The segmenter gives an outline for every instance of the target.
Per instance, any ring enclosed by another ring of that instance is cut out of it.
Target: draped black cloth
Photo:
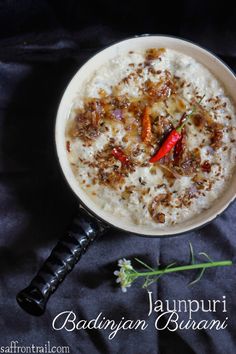
[[[227,314],[218,311],[214,313],[194,313],[195,321],[228,318],[228,327],[223,330],[201,330],[156,331],[154,327],[155,314],[147,318],[148,308],[148,297],[140,282],[132,286],[125,295],[115,284],[113,274],[119,258],[132,258],[137,257],[154,266],[158,263],[166,265],[172,262],[187,263],[190,240],[196,252],[206,251],[214,260],[235,259],[236,246],[235,229],[236,203],[232,204],[224,213],[213,222],[201,229],[181,236],[169,238],[145,238],[110,229],[101,239],[94,243],[80,262],[49,301],[46,313],[41,317],[32,317],[19,308],[15,300],[16,293],[27,285],[59,238],[63,235],[75,212],[77,204],[75,197],[64,181],[57,162],[54,144],[54,126],[57,107],[66,85],[81,65],[98,50],[121,39],[143,33],[170,34],[192,40],[218,54],[231,68],[236,70],[235,8],[227,6],[226,2],[218,3],[190,1],[161,5],[156,2],[119,2],[41,1],[0,1],[0,225],[0,346],[7,346],[12,340],[18,340],[20,345],[42,345],[50,339],[52,345],[70,345],[70,353],[151,354],[170,354],[174,353],[189,354],[234,354],[236,350],[236,339],[235,266],[208,270],[201,281],[191,287],[186,286],[197,274],[188,272],[164,276],[150,287],[155,300],[191,299],[202,300],[220,299],[226,295],[227,305]],[[57,314],[66,310],[73,310],[80,319],[93,319],[101,312],[105,317],[119,321],[123,316],[127,319],[147,319],[149,326],[145,331],[135,330],[120,331],[112,341],[108,339],[109,331],[84,330],[71,332],[52,330],[52,320]]]

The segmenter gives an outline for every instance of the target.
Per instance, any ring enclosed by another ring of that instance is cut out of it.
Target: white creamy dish
[[[113,215],[128,218],[135,224],[148,225],[158,228],[182,222],[209,208],[225,189],[232,175],[236,159],[236,118],[233,105],[221,85],[208,70],[192,58],[170,49],[151,48],[145,52],[132,52],[116,57],[103,65],[99,70],[93,73],[75,99],[66,128],[66,147],[71,167],[79,184],[99,206]],[[166,145],[173,135],[178,135],[178,139],[167,148]]]

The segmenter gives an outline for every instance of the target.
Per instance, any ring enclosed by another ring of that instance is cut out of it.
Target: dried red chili
[[[152,135],[151,126],[150,108],[149,107],[145,107],[142,118],[142,133],[141,137],[143,142],[147,144],[148,143],[150,143]]]
[[[185,127],[182,131],[181,139],[177,142],[174,148],[174,161],[177,161],[180,157],[183,152],[186,141],[186,129]]]
[[[128,158],[120,147],[114,147],[112,150],[112,155],[124,165],[128,165],[130,162],[129,158]]]
[[[211,163],[210,165],[209,161],[206,160],[206,162],[205,160],[201,166],[202,171],[208,173],[212,172],[211,171]]]
[[[185,125],[188,120],[196,110],[196,106],[194,106],[190,113],[188,115],[185,113],[183,114],[178,127],[170,132],[166,139],[160,148],[154,156],[153,155],[149,161],[149,162],[153,163],[158,161],[165,156],[175,147],[178,142],[182,137],[182,131]],[[199,105],[200,103],[205,96],[205,94],[198,102]]]
[[[181,130],[176,130],[179,128],[172,130],[158,151],[149,161],[149,162],[153,163],[158,161],[162,158],[168,154],[181,138],[182,137]]]

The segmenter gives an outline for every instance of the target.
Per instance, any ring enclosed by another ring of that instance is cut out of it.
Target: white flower
[[[132,264],[131,266],[131,262],[130,260],[126,260],[124,257],[122,260],[121,258],[118,262],[118,266],[122,268],[129,269],[133,269]]]
[[[117,270],[117,271],[114,272],[114,275],[117,276],[116,282],[119,283],[121,282],[121,273],[120,275],[121,272]]]
[[[134,278],[130,277],[130,274],[133,273],[134,270],[131,264],[131,261],[125,259],[125,258],[118,260],[118,265],[120,268],[120,270],[116,270],[114,273],[115,276],[117,276],[116,282],[121,284],[122,293],[127,291],[127,287],[130,287]]]
[[[131,286],[131,283],[130,283],[125,286],[121,286],[122,293],[123,291],[124,293],[127,292],[127,288]]]

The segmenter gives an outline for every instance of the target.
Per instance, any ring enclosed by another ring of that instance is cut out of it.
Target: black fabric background
[[[164,277],[151,287],[155,299],[216,299],[226,295],[229,321],[228,329],[221,331],[199,331],[157,332],[153,326],[155,315],[149,319],[149,328],[145,331],[127,331],[120,333],[111,341],[107,340],[108,332],[101,331],[56,332],[51,329],[51,321],[58,312],[71,309],[78,314],[78,318],[92,319],[101,311],[106,317],[118,320],[123,316],[130,319],[147,318],[148,306],[147,295],[138,282],[124,295],[114,283],[113,271],[119,258],[139,257],[154,266],[157,261],[165,265],[173,261],[185,263],[188,259],[188,244],[190,240],[197,252],[204,251],[216,260],[235,259],[236,246],[235,231],[236,203],[209,225],[199,230],[179,237],[162,239],[144,238],[112,230],[92,246],[76,268],[68,277],[50,300],[47,311],[43,317],[35,318],[28,315],[19,308],[15,300],[16,293],[28,283],[59,238],[63,235],[76,209],[76,200],[64,181],[57,162],[54,147],[54,124],[57,107],[65,87],[80,65],[98,50],[120,39],[143,33],[154,33],[170,34],[192,40],[216,53],[236,71],[236,15],[235,6],[225,3],[189,1],[161,3],[146,1],[142,4],[134,1],[116,2],[45,1],[24,0],[20,1],[0,1],[0,222],[0,345],[9,345],[11,340],[18,340],[20,345],[42,345],[49,339],[52,345],[69,345],[73,354],[96,353],[125,354],[170,354],[174,353],[189,354],[234,354],[236,350],[236,340],[235,267],[208,270],[201,281],[191,288],[186,285],[194,277],[194,273],[183,273]],[[206,314],[203,318],[223,318],[224,314]],[[196,313],[196,320],[202,319],[202,314]]]

